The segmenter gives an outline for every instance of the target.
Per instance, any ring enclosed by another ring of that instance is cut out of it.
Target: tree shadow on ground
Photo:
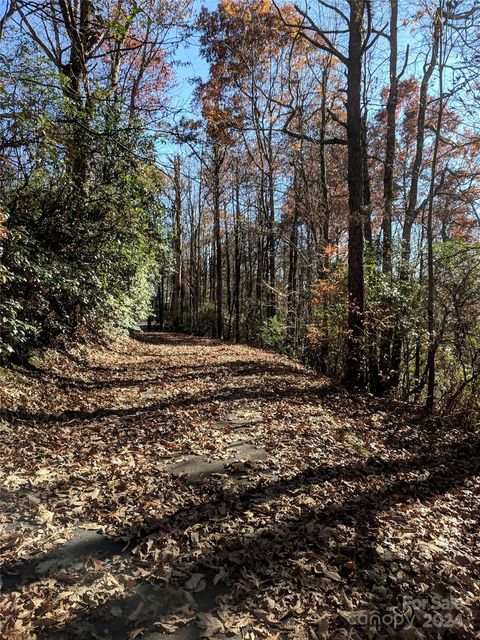
[[[319,486],[333,481],[337,483],[337,492],[324,507],[304,507],[299,514],[275,518],[257,534],[245,536],[241,529],[228,537],[226,542],[210,546],[202,555],[193,554],[194,559],[175,567],[178,574],[212,573],[212,567],[224,566],[228,571],[228,584],[233,585],[241,573],[250,572],[264,588],[272,580],[271,565],[280,567],[298,550],[320,555],[327,547],[339,524],[354,528],[356,533],[356,549],[345,550],[345,561],[355,559],[360,570],[371,567],[376,559],[375,548],[376,517],[379,512],[420,501],[427,503],[463,485],[465,481],[480,472],[480,441],[467,440],[440,448],[434,453],[421,449],[408,460],[369,459],[362,463],[346,465],[332,465],[309,469],[290,478],[267,482],[229,493],[222,491],[211,500],[194,507],[190,505],[156,521],[145,523],[142,529],[124,530],[123,535],[132,538],[136,544],[148,543],[151,538],[158,544],[172,536],[179,536],[191,526],[207,522],[210,528],[217,522],[232,521],[262,504],[289,494],[294,495],[315,485]],[[113,599],[97,608],[93,607],[72,619],[61,629],[59,638],[88,638],[109,628],[108,620],[113,602],[121,608],[125,634],[113,636],[119,640],[126,638],[133,623],[129,618],[144,588],[144,583],[138,583],[129,594],[128,599]],[[356,582],[357,588],[375,597],[375,581],[362,573],[361,579],[351,574],[343,576],[346,581]],[[236,591],[235,604],[256,596],[254,591]],[[152,582],[151,587],[159,599],[170,596],[160,583]],[[379,483],[376,488],[358,489],[359,482],[374,479]],[[421,478],[403,477],[412,472],[421,472]],[[180,580],[175,586],[181,589],[182,584]],[[55,634],[40,636],[55,638]],[[241,558],[241,563],[231,558]]]
[[[229,344],[222,341],[212,338],[195,336],[188,334],[168,332],[144,331],[140,332],[135,331],[130,335],[133,339],[143,343],[158,345],[171,345],[180,344],[183,346],[203,346],[225,348]]]
[[[311,374],[293,367],[278,365],[274,365],[264,362],[253,363],[243,360],[235,360],[230,362],[214,365],[196,365],[181,367],[161,367],[162,375],[142,378],[111,378],[104,380],[83,380],[78,378],[55,375],[50,377],[54,379],[56,386],[61,389],[82,390],[80,391],[99,390],[113,388],[122,388],[141,387],[164,382],[178,382],[198,379],[201,370],[203,379],[210,377],[216,377],[221,374],[237,377],[244,377],[266,375],[270,378],[280,377],[284,375],[294,375],[300,378],[310,378]],[[151,367],[146,370],[151,371]],[[182,372],[187,369],[187,373]]]
[[[173,398],[167,401],[155,402],[145,405],[126,408],[102,408],[91,411],[73,410],[66,410],[57,414],[41,412],[36,413],[20,410],[0,410],[0,418],[12,421],[34,421],[46,424],[56,424],[71,420],[88,421],[112,417],[127,419],[149,414],[162,413],[170,407],[180,408],[210,405],[214,402],[219,403],[226,403],[237,400],[269,402],[299,398],[305,401],[316,401],[338,392],[338,386],[320,381],[318,385],[313,388],[296,387],[282,388],[276,387],[272,384],[270,389],[265,389],[265,381],[250,387],[231,387],[223,392],[203,392],[196,394]]]
[[[254,582],[267,586],[276,578],[271,572],[272,565],[280,570],[297,551],[320,555],[334,542],[335,526],[344,525],[355,529],[355,547],[340,549],[341,563],[354,559],[360,569],[366,569],[376,564],[376,519],[379,513],[420,501],[425,504],[463,485],[467,479],[480,473],[479,439],[474,437],[452,444],[437,444],[433,437],[426,439],[420,434],[409,447],[409,457],[405,459],[370,458],[362,462],[314,467],[288,478],[264,479],[253,486],[225,489],[218,480],[206,480],[203,485],[213,497],[192,505],[192,497],[176,512],[157,519],[145,520],[140,527],[123,529],[119,534],[133,545],[147,545],[152,540],[161,545],[163,540],[180,538],[185,543],[186,531],[196,525],[219,526],[239,519],[239,527],[217,543],[210,543],[202,553],[196,552],[175,568],[178,574],[204,573],[211,576],[214,567],[226,567],[228,587],[238,583],[242,571],[253,576],[250,588],[236,589],[234,599],[236,604],[258,596]],[[207,407],[213,402],[229,402],[233,400],[271,402],[292,399],[313,402],[326,399],[333,404],[340,389],[319,379],[318,385],[305,389],[301,384],[281,388],[274,378],[267,389],[265,383],[228,388],[218,393],[184,394],[168,401],[124,409],[105,408],[89,412],[66,411],[58,415],[21,412],[4,412],[10,419],[38,420],[47,424],[56,424],[68,420],[86,421],[114,417],[128,420],[158,414],[171,407]],[[163,603],[172,596],[162,581],[152,579],[148,582],[133,580],[126,598],[114,597],[99,606],[90,606],[69,620],[58,632],[40,629],[38,638],[84,638],[101,637],[105,630],[115,639],[123,640],[137,623],[132,614],[145,598],[155,598]],[[292,496],[335,482],[335,491],[327,495],[323,504],[298,508],[295,513],[281,514],[276,509],[259,531],[245,536],[240,520],[252,509],[285,496]],[[38,564],[57,560],[57,550],[6,567],[21,577],[20,582],[10,581],[9,590],[13,592],[21,585],[39,580]],[[263,369],[250,362],[241,360],[218,366],[197,365],[215,375],[224,368],[229,375],[250,376]],[[92,557],[107,558],[118,552],[118,540],[99,536],[88,543],[85,554]],[[374,578],[349,572],[341,574],[347,583],[354,583],[358,589],[377,599]],[[306,372],[279,365],[273,377],[288,374],[304,378]],[[185,336],[159,337],[169,344],[194,344]],[[168,587],[182,591],[185,579],[179,577]],[[175,374],[184,370],[181,365],[170,369]],[[208,605],[208,610],[215,610],[214,598]],[[185,375],[189,376],[193,367],[187,366]],[[264,363],[269,372],[273,363]],[[112,606],[117,612],[112,618]],[[139,384],[149,384],[143,379]]]

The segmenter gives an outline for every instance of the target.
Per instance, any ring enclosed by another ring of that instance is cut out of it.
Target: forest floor
[[[0,382],[0,543],[2,558],[0,605],[0,636],[3,640],[30,638],[164,639],[189,640],[199,637],[261,639],[473,638],[480,637],[480,565],[479,558],[480,472],[479,439],[473,428],[445,426],[425,418],[409,406],[346,392],[292,359],[254,348],[176,334],[145,333],[107,347],[77,347],[68,356],[52,351],[34,360],[32,370],[4,370]]]

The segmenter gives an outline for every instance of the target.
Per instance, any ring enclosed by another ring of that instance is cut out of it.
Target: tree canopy
[[[390,393],[452,411],[454,406],[478,406],[479,350],[479,129],[474,115],[478,109],[478,6],[471,0],[419,2],[348,0],[295,3],[264,0],[220,0],[214,8],[195,9],[185,1],[12,0],[3,7],[0,32],[1,120],[2,358],[22,358],[34,346],[48,344],[87,325],[90,329],[129,328],[149,318],[161,327],[265,345],[300,357],[334,378],[382,396]],[[178,109],[174,95],[179,43],[188,39],[198,43],[192,47],[208,66],[208,73],[196,80],[188,113]]]

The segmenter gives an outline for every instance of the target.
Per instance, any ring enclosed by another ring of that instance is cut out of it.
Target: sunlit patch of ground
[[[8,638],[193,638],[197,637],[280,638],[474,638],[480,598],[478,531],[480,466],[478,433],[460,428],[442,428],[424,421],[406,406],[346,393],[291,359],[257,349],[180,335],[151,333],[102,349],[85,348],[73,360],[53,352],[41,361],[41,370],[21,372],[1,378],[0,469],[2,588],[0,595],[0,637]]]

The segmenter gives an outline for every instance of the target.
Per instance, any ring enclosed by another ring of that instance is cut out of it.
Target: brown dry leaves
[[[1,638],[142,637],[150,630],[172,632],[193,620],[205,637],[286,638],[390,638],[388,628],[364,629],[353,622],[359,611],[393,611],[402,595],[438,594],[458,598],[463,604],[462,625],[443,637],[474,638],[475,605],[480,595],[477,528],[479,511],[479,435],[427,424],[405,406],[346,394],[293,360],[252,348],[187,337],[145,335],[143,340],[130,340],[103,348],[85,347],[71,359],[51,351],[42,360],[43,373],[9,373],[0,384],[4,413],[0,426],[0,497],[2,508],[0,526],[4,587],[0,597]],[[268,453],[262,462],[245,458],[195,485],[171,473],[170,465],[194,454],[209,460],[230,460],[238,438]],[[74,562],[59,559],[55,551],[73,537],[78,528],[101,532],[107,540],[119,540],[118,546],[89,553]],[[412,631],[398,631],[398,637],[429,637],[418,618]],[[199,597],[211,592],[211,603],[199,611]],[[115,620],[121,621],[124,636],[113,630]]]

